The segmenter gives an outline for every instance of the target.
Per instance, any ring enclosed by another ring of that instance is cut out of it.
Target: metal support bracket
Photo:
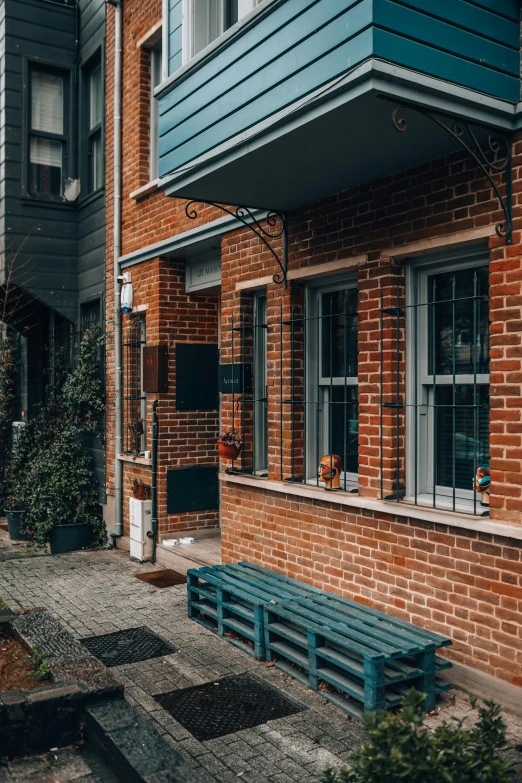
[[[512,240],[512,137],[501,132],[489,129],[487,141],[481,145],[476,134],[468,123],[461,120],[456,120],[448,124],[433,114],[412,104],[402,104],[393,110],[392,118],[394,126],[399,132],[405,132],[408,128],[408,124],[405,118],[399,114],[405,109],[414,111],[424,116],[437,125],[456,140],[473,158],[486,176],[495,193],[504,214],[504,221],[495,227],[497,235],[505,239],[507,244],[511,244]],[[498,184],[494,181],[493,175],[505,172],[505,198],[501,193]]]
[[[267,230],[255,217],[251,210],[246,207],[239,206],[234,209],[215,202],[192,200],[185,205],[185,213],[190,220],[198,219],[198,211],[195,207],[196,204],[203,204],[212,206],[219,209],[240,221],[243,225],[251,230],[270,252],[276,261],[281,271],[274,274],[272,280],[277,284],[282,284],[286,289],[287,281],[287,221],[286,214],[278,211],[269,211],[263,220],[273,231]],[[281,238],[283,246],[281,256],[272,246],[272,241]]]

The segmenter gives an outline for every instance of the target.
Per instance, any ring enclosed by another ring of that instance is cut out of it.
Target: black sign
[[[252,393],[252,365],[243,363],[241,364],[221,364],[219,367],[219,392],[227,394],[237,393],[241,394],[243,393],[248,394]]]

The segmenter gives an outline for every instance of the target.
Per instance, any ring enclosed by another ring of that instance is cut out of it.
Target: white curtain
[[[31,128],[34,130],[63,135],[63,119],[64,87],[63,78],[54,74],[37,71],[33,71],[31,75]]]
[[[46,166],[62,168],[62,142],[36,137],[30,137],[30,163]]]

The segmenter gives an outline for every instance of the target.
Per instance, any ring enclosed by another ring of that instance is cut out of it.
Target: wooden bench
[[[188,603],[189,616],[255,657],[275,661],[275,665],[312,689],[320,690],[324,697],[360,720],[365,713],[400,704],[412,684],[427,695],[424,706],[426,710],[434,709],[436,695],[451,686],[436,677],[440,671],[451,666],[451,662],[436,656],[436,650],[452,643],[448,638],[352,600],[319,589],[248,562],[190,570],[187,575]]]

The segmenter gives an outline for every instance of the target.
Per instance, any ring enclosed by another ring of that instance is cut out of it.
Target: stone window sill
[[[300,484],[298,485],[259,477],[221,473],[220,480],[224,482],[253,487],[263,490],[294,496],[302,500],[306,499],[350,507],[356,512],[364,509],[415,520],[465,529],[522,541],[522,525],[499,521],[441,510],[434,510],[404,503],[388,502],[376,499],[360,497],[351,493],[340,492],[330,493],[323,489]]]
[[[118,455],[118,459],[123,462],[133,463],[139,465],[147,466],[151,466],[152,462],[150,458],[145,458],[140,456],[136,456],[124,454]]]
[[[144,198],[151,193],[156,192],[159,188],[159,178],[157,178],[144,185],[130,193],[129,198],[133,200],[138,201]]]

